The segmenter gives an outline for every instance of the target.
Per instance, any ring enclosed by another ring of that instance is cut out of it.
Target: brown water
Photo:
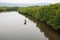
[[[0,40],[59,40],[60,38],[60,34],[57,33],[51,30],[49,30],[46,26],[45,28],[46,24],[45,26],[44,24],[39,22],[35,22],[35,23],[28,18],[26,18],[26,17],[22,15],[17,12],[4,12],[0,13]]]

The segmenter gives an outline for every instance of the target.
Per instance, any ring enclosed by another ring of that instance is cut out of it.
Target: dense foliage
[[[25,14],[29,15],[41,21],[45,21],[48,25],[51,25],[54,30],[59,31],[60,31],[60,4],[58,3],[54,4],[53,4],[45,6],[37,6],[25,7],[19,9],[19,12]]]

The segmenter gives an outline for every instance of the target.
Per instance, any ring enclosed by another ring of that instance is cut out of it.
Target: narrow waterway
[[[48,27],[47,29],[46,28],[44,29],[43,25],[40,23],[39,22],[36,23],[36,22],[35,23],[28,18],[27,18],[24,16],[18,13],[18,12],[2,12],[0,13],[0,40],[50,40],[50,39],[52,40],[55,39],[55,36],[53,37],[49,31]],[[55,35],[57,35],[57,37],[59,38],[60,36],[56,33],[54,31]],[[41,27],[36,27],[42,25]],[[48,32],[50,33],[48,34]],[[47,32],[47,35],[46,32]],[[40,29],[41,28],[41,29]],[[44,30],[43,29],[44,29]],[[45,32],[44,31],[45,31]],[[50,35],[51,35],[51,36]],[[49,37],[50,36],[50,37]],[[56,38],[57,39],[57,38]]]

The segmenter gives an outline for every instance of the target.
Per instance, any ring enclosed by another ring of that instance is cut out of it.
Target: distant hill
[[[21,7],[30,6],[39,6],[48,5],[50,3],[43,3],[31,4],[25,4],[13,3],[0,3],[0,6],[17,6]]]

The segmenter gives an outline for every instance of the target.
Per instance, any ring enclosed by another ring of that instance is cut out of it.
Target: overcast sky
[[[59,3],[60,1],[60,0],[0,0],[0,2],[9,3]]]

